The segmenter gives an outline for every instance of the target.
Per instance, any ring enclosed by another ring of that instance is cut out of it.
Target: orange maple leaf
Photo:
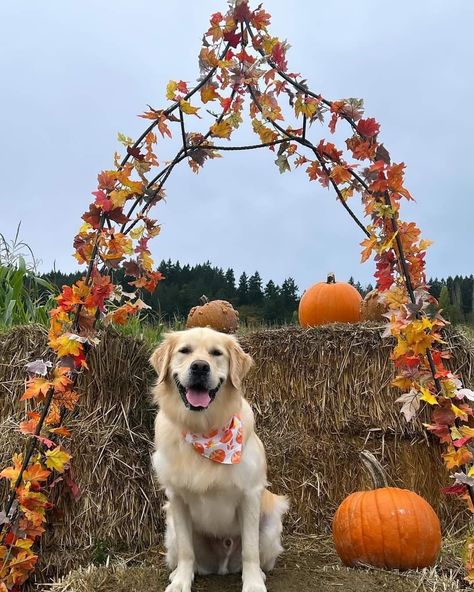
[[[308,173],[309,178],[311,181],[316,180],[321,176],[323,172],[319,163],[317,160],[315,160],[311,162],[311,164],[306,168],[306,172]]]
[[[13,462],[13,466],[3,469],[0,473],[0,478],[5,478],[10,480],[12,486],[14,485],[18,477],[23,461],[23,454],[14,454],[12,460]]]
[[[337,185],[350,181],[352,177],[351,172],[349,169],[342,165],[335,165],[331,171],[330,176],[334,181]]]
[[[71,434],[68,428],[64,426],[60,426],[60,427],[53,428],[49,428],[49,432],[58,435],[65,437],[69,437],[72,435]]]
[[[57,393],[56,393],[54,397],[57,402],[64,407],[69,410],[73,410],[77,403],[79,399],[79,393],[69,390]]]
[[[51,386],[51,382],[46,378],[41,377],[37,377],[32,379],[27,382],[27,388],[20,400],[27,400],[33,398],[37,398],[41,400],[45,398]]]
[[[32,485],[34,487],[47,480],[51,473],[52,472],[44,468],[40,462],[36,462],[33,464],[29,465],[23,474],[23,480],[25,483],[30,482]]]
[[[453,446],[448,446],[448,451],[442,455],[446,466],[449,470],[457,467],[462,466],[469,462],[473,459],[473,455],[467,448],[463,446],[456,450]]]
[[[63,366],[65,367],[56,367],[53,372],[51,383],[55,390],[55,392],[63,392],[67,390],[73,382],[69,376],[70,368]]]
[[[40,416],[40,414],[36,412],[28,412],[28,420],[20,422],[19,426],[21,433],[26,434],[34,434],[36,430]]]

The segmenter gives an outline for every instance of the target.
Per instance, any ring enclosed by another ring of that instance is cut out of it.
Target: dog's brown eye
[[[191,349],[188,347],[187,346],[180,348],[178,351],[183,354],[187,354],[191,353]]]
[[[210,351],[210,354],[213,356],[219,356],[223,355],[223,352],[217,349],[214,349]]]

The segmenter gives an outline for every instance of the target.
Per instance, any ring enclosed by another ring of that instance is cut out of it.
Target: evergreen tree
[[[237,289],[237,293],[238,303],[239,306],[247,304],[249,299],[248,296],[248,280],[247,276],[244,271],[239,278],[239,284]]]
[[[280,292],[284,314],[282,321],[286,322],[290,322],[292,320],[294,312],[297,310],[299,301],[298,288],[293,278],[289,278],[285,279],[281,287],[281,291]]]
[[[263,299],[262,282],[260,275],[257,270],[248,280],[248,297],[249,303],[258,305],[262,303]]]
[[[233,269],[228,268],[225,274],[225,281],[224,298],[233,303],[237,300],[237,292],[235,284],[235,277]]]
[[[264,318],[266,322],[275,323],[280,319],[284,310],[282,303],[281,293],[279,287],[271,280],[266,284],[264,294],[265,298],[264,305]]]

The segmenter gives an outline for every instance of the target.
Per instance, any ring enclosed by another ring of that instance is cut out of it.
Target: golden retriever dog
[[[169,333],[150,359],[159,376],[153,391],[159,409],[155,424],[155,450],[152,461],[159,482],[166,494],[166,535],[167,563],[172,571],[166,592],[190,592],[195,574],[221,574],[242,572],[243,592],[265,592],[265,572],[272,569],[281,549],[282,517],[289,507],[285,496],[277,496],[266,489],[266,460],[263,445],[254,430],[254,416],[249,404],[242,395],[242,381],[253,363],[251,357],[243,351],[235,338],[207,328],[194,328],[186,331]]]

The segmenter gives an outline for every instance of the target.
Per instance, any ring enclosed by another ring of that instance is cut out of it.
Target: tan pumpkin
[[[341,503],[334,516],[332,530],[336,550],[343,563],[348,566],[367,565],[382,568],[403,570],[427,567],[434,564],[439,554],[441,543],[441,533],[439,519],[429,503],[413,491],[387,486],[386,476],[381,466],[372,454],[365,451],[360,454],[371,474],[376,489],[356,492],[350,495]]]
[[[388,311],[388,306],[379,300],[380,293],[375,289],[370,291],[361,302],[361,321],[380,321],[385,320],[384,314]]]
[[[358,322],[360,319],[360,304],[362,299],[358,291],[351,284],[344,282],[336,282],[334,274],[329,274],[326,282],[320,282],[315,284],[305,291],[300,301],[298,312],[299,321],[302,327],[307,327],[336,322]]]
[[[186,326],[187,328],[200,327],[210,327],[220,332],[229,333],[234,333],[237,329],[239,325],[239,314],[230,303],[224,300],[219,300],[209,301],[205,295],[200,298],[202,304],[191,309],[188,316]]]

